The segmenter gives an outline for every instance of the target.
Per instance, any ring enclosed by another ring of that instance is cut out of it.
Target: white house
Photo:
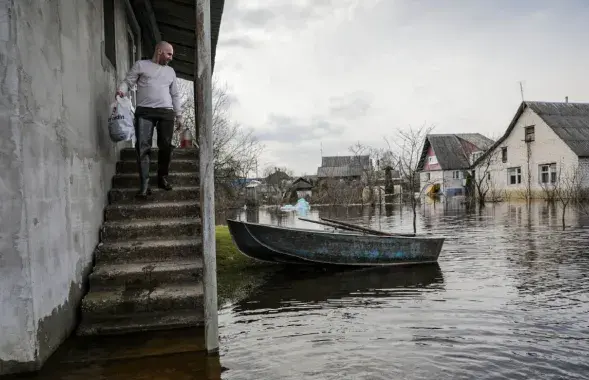
[[[533,102],[527,101],[521,103],[505,133],[492,147],[473,164],[475,178],[484,178],[492,189],[509,197],[525,197],[527,193],[532,197],[541,197],[546,194],[545,190],[557,186],[575,173],[581,186],[587,186],[589,182],[588,167],[589,169],[589,104],[583,103],[553,102]]]
[[[466,134],[430,134],[426,136],[420,160],[417,169],[420,174],[420,190],[429,193],[440,193],[446,196],[464,195],[466,183],[465,178],[472,163],[493,145],[494,141],[478,133],[468,133]]]

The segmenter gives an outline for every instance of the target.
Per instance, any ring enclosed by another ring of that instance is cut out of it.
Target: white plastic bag
[[[135,134],[134,125],[134,109],[130,98],[117,96],[116,101],[111,104],[108,120],[108,126],[110,138],[113,142],[128,141],[133,139]]]

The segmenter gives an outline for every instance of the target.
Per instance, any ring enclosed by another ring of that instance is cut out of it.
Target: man
[[[143,198],[151,194],[149,183],[150,154],[152,143],[154,126],[157,130],[157,144],[159,149],[158,160],[158,187],[168,191],[173,189],[167,179],[172,151],[172,142],[175,120],[181,128],[181,100],[174,69],[168,66],[173,57],[173,47],[169,43],[162,41],[157,44],[152,60],[137,60],[117,90],[117,95],[123,97],[127,90],[137,85],[137,104],[135,115],[136,152],[141,184],[137,196]]]

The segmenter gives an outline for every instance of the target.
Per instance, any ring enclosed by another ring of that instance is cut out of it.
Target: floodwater
[[[534,202],[529,209],[525,204],[496,204],[481,211],[471,210],[458,203],[421,206],[418,213],[418,232],[445,236],[446,240],[438,264],[431,266],[339,272],[284,270],[269,273],[262,284],[240,299],[224,305],[220,312],[221,359],[212,359],[196,353],[178,336],[142,339],[158,349],[184,347],[183,353],[147,359],[122,359],[71,370],[61,365],[62,378],[49,372],[38,378],[147,379],[408,379],[589,379],[589,217],[573,209],[568,211],[563,231],[559,207]],[[396,205],[376,210],[365,207],[312,209],[307,218],[331,217],[384,230],[411,232],[411,210]],[[236,217],[257,222],[315,228],[323,227],[298,220],[295,214],[249,210]]]

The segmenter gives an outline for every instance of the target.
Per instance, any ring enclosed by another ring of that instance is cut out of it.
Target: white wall
[[[108,106],[114,97],[117,75],[102,51],[103,26],[102,1],[70,0],[36,1],[0,0],[0,139],[0,374],[37,369],[74,328],[76,311],[83,292],[83,282],[91,266],[93,252],[97,243],[107,194],[115,167],[117,148],[109,139],[106,123]],[[124,4],[122,0],[117,2],[116,26],[118,42],[117,66],[122,69],[127,63]]]
[[[464,188],[463,183],[464,176],[464,172],[463,170],[459,170],[460,174],[460,178],[456,179],[455,177],[454,179],[454,170],[446,170],[448,171],[444,171],[444,192],[446,189],[455,188]]]
[[[434,171],[426,171],[420,173],[420,187],[422,191],[425,187],[432,184],[441,184],[441,190],[444,194],[447,189],[454,188],[464,188],[463,184],[464,174],[465,171],[459,171],[463,174],[460,179],[453,178],[454,174],[453,170],[438,170]],[[428,174],[429,172],[429,182],[427,179]]]
[[[495,190],[504,192],[510,197],[521,197],[525,192],[528,182],[528,171],[531,175],[530,187],[534,196],[542,196],[542,186],[539,182],[539,165],[553,162],[557,164],[557,170],[567,170],[577,165],[579,159],[570,149],[539,116],[534,113],[531,109],[527,108],[517,122],[509,136],[501,143],[493,153],[492,161],[489,170],[491,174],[491,185]],[[527,145],[524,141],[525,133],[525,126],[535,125],[535,141],[530,143],[529,172],[528,169],[528,154]],[[508,184],[508,168],[521,167],[521,183],[514,185]],[[477,177],[482,175],[486,164],[485,160],[477,166]],[[507,147],[507,162],[503,163],[501,159],[501,147]]]
[[[425,171],[420,173],[420,191],[423,191],[424,188],[429,185],[434,184],[439,184],[443,185],[444,181],[444,172],[441,170],[437,170],[435,171]],[[428,178],[429,175],[429,180]]]

